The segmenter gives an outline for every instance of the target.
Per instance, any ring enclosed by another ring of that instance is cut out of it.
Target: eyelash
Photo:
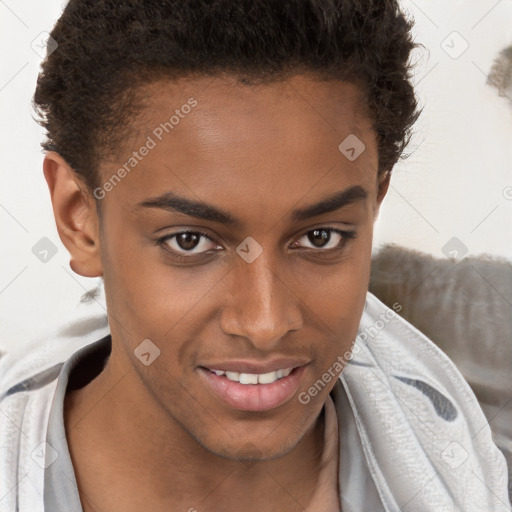
[[[209,250],[202,253],[195,253],[188,255],[176,251],[170,248],[167,242],[172,239],[182,234],[186,233],[199,235],[206,238],[212,242],[217,243],[207,234],[197,230],[185,230],[167,235],[157,240],[158,245],[181,263],[193,261],[195,257],[200,257],[210,252]],[[298,240],[303,237],[314,231],[326,231],[326,232],[339,234],[342,238],[338,247],[327,249],[317,248],[316,250],[313,248],[306,248],[306,250],[318,253],[327,253],[332,255],[333,252],[340,252],[344,250],[349,241],[356,238],[356,231],[346,231],[330,227],[319,227],[307,231],[296,240]]]

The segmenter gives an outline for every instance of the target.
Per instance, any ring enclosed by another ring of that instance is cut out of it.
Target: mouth
[[[266,384],[270,384],[289,375],[294,368],[290,366],[289,368],[279,369],[278,370],[265,373],[245,373],[219,370],[215,370],[208,368],[207,369],[218,376],[224,376],[231,381],[245,385]]]
[[[230,407],[238,410],[258,412],[274,409],[291,400],[300,386],[307,364],[299,366],[289,366],[262,373],[250,373],[205,367],[201,366],[197,368],[203,381],[214,395]]]

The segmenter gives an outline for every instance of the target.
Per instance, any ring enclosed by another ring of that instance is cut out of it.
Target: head
[[[46,130],[44,173],[49,186],[59,234],[70,253],[70,267],[81,276],[103,277],[113,345],[110,363],[133,373],[136,392],[149,397],[168,417],[208,451],[230,458],[254,457],[254,446],[261,458],[274,458],[292,449],[311,428],[346,361],[358,331],[369,280],[373,225],[389,184],[391,171],[409,141],[411,128],[419,114],[410,80],[411,24],[400,11],[396,1],[314,0],[239,2],[71,0],[51,33],[59,47],[44,60],[33,103]],[[219,398],[210,385],[207,368],[221,368],[233,362],[268,365],[279,359],[303,368],[291,395],[274,406],[257,396],[240,408]],[[326,371],[332,375],[311,400],[299,400]],[[142,364],[139,347],[144,340],[152,355]]]

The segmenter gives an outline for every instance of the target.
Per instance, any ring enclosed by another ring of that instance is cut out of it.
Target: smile
[[[289,375],[293,369],[292,367],[272,371],[267,373],[259,374],[242,373],[212,369],[208,368],[208,370],[219,376],[224,376],[231,381],[246,385],[253,384],[251,385],[260,384],[270,384]]]
[[[236,368],[222,370],[199,367],[197,369],[202,381],[213,395],[231,408],[246,411],[259,412],[271,410],[283,405],[292,399],[298,391],[302,383],[307,365],[288,367],[262,373],[251,373],[232,371]]]

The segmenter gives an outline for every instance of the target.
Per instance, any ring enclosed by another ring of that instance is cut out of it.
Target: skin
[[[91,195],[66,162],[57,153],[48,152],[43,163],[59,233],[71,256],[70,267],[81,276],[103,276],[112,338],[112,353],[104,370],[84,388],[67,393],[65,404],[65,426],[84,511],[142,510],[255,511],[265,510],[302,511],[314,492],[323,445],[323,405],[335,379],[305,405],[297,399],[353,345],[362,313],[369,279],[373,226],[389,183],[389,173],[377,176],[377,144],[371,121],[366,117],[359,89],[353,83],[321,81],[310,75],[295,75],[281,82],[256,86],[239,85],[232,77],[202,77],[156,82],[146,87],[147,101],[117,157],[101,163],[101,178],[106,181],[174,110],[194,97],[198,104],[100,202],[101,216]],[[297,394],[291,400],[267,412],[237,411],[218,399],[198,376],[198,366],[205,362],[244,359],[263,361],[279,356],[303,358],[307,363]],[[216,206],[240,221],[236,227],[161,209],[136,207],[139,203],[168,191]],[[294,222],[290,213],[357,184],[367,191],[367,196],[336,211]],[[179,263],[157,240],[186,228],[204,231],[213,241],[201,238],[195,248],[180,248],[176,237],[166,243],[190,259]],[[356,238],[346,240],[332,231],[326,248],[314,245],[307,235],[320,227],[356,231]],[[337,147],[350,134],[355,134],[367,147],[355,161],[349,161]],[[145,367],[133,352],[148,337],[160,350],[160,356]],[[250,235],[264,251],[249,264],[235,250]],[[191,254],[218,248],[205,256]]]

